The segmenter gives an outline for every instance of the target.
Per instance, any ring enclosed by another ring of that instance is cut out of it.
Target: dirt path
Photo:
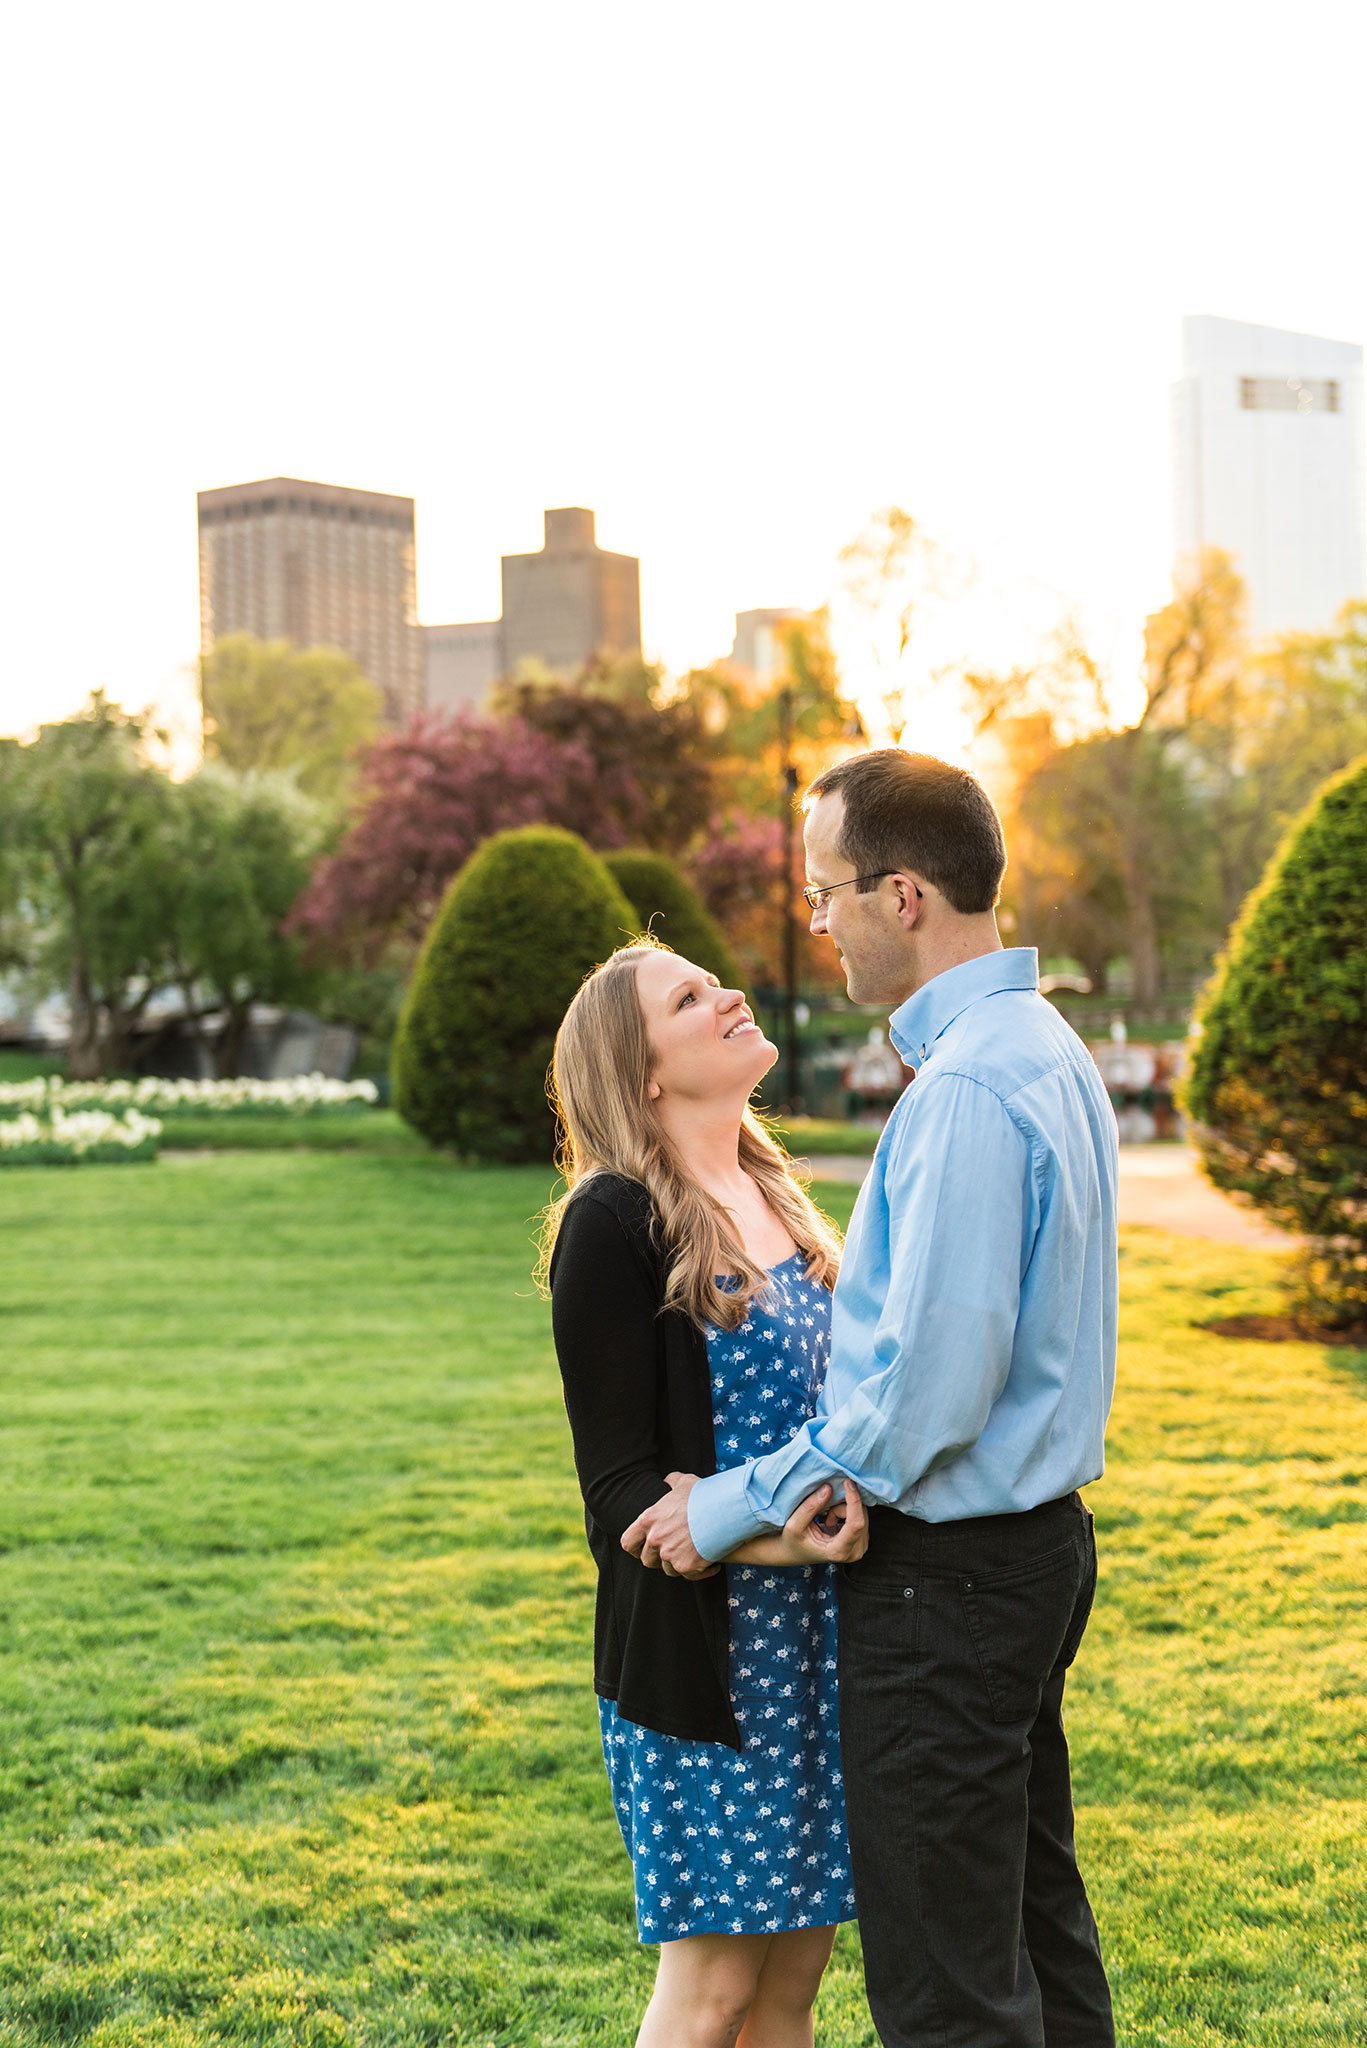
[[[1148,1225],[1183,1234],[1264,1249],[1289,1249],[1297,1240],[1269,1225],[1262,1217],[1214,1189],[1200,1173],[1194,1152],[1185,1145],[1155,1144],[1120,1147],[1119,1212],[1122,1224]],[[867,1158],[850,1155],[816,1156],[807,1162],[815,1177],[861,1184],[870,1164]]]

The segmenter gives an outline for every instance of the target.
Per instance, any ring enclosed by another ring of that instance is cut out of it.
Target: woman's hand
[[[868,1545],[868,1520],[863,1501],[853,1481],[845,1479],[843,1505],[832,1506],[832,1486],[827,1482],[797,1505],[781,1533],[751,1539],[729,1555],[727,1563],[798,1565],[849,1563],[863,1556]],[[830,1527],[823,1526],[829,1516]]]

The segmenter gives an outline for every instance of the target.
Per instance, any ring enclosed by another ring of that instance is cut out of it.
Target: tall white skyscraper
[[[1367,564],[1364,553],[1363,351],[1360,346],[1209,316],[1183,318],[1183,374],[1172,390],[1175,544],[1179,560],[1213,545],[1232,555],[1248,587],[1250,626],[1255,635],[1329,627],[1343,603],[1367,593]]]

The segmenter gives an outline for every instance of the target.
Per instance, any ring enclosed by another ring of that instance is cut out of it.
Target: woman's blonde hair
[[[648,1091],[654,1060],[636,985],[637,965],[653,952],[672,950],[648,935],[618,950],[586,979],[572,1000],[557,1035],[552,1072],[554,1101],[561,1127],[557,1161],[567,1189],[545,1212],[539,1275],[543,1284],[565,1207],[588,1178],[599,1172],[612,1172],[643,1184],[655,1209],[661,1249],[667,1261],[665,1307],[680,1309],[697,1324],[733,1328],[743,1321],[751,1302],[769,1286],[769,1275],[747,1255],[726,1211],[687,1175],[655,1111]],[[812,1202],[785,1152],[748,1105],[740,1121],[739,1160],[807,1258],[807,1278],[834,1285],[842,1242],[834,1225]],[[734,1275],[733,1287],[718,1287],[718,1275]]]

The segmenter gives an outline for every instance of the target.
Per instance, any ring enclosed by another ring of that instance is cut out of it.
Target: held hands
[[[824,1484],[798,1504],[781,1532],[751,1539],[730,1554],[729,1562],[792,1565],[850,1563],[864,1556],[868,1543],[868,1520],[863,1500],[852,1480],[844,1480],[844,1502],[833,1505],[831,1484]]]
[[[798,1505],[781,1532],[753,1538],[731,1554],[729,1561],[789,1565],[848,1563],[863,1556],[868,1542],[867,1514],[857,1488],[846,1479],[843,1504],[832,1506],[833,1487],[826,1482]],[[705,1560],[692,1544],[687,1515],[688,1496],[696,1482],[695,1474],[667,1473],[668,1493],[639,1517],[621,1536],[622,1549],[648,1567],[662,1569],[667,1575],[699,1580],[712,1576],[720,1567]]]
[[[687,1517],[687,1499],[697,1481],[696,1475],[672,1472],[665,1475],[670,1491],[634,1521],[621,1537],[621,1547],[646,1567],[662,1569],[666,1575],[698,1580],[713,1576],[721,1567],[703,1558],[693,1545]]]

